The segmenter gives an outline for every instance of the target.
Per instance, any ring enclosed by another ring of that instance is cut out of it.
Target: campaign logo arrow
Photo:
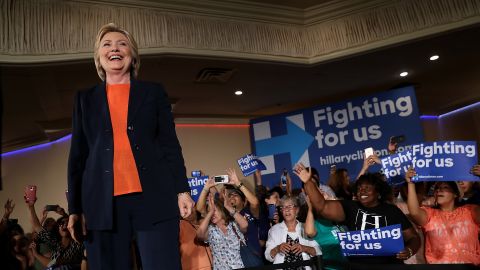
[[[305,151],[310,145],[313,141],[314,137],[302,129],[292,122],[286,118],[287,134],[267,139],[260,140],[255,142],[256,148],[256,156],[265,156],[278,154],[285,153],[290,153],[291,161],[294,165],[301,157]]]

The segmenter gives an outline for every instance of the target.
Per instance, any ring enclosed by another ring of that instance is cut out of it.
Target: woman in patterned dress
[[[68,216],[62,216],[57,221],[58,228],[54,229],[50,231],[42,227],[35,211],[35,201],[29,201],[25,200],[30,213],[30,218],[34,232],[36,232],[37,236],[34,243],[30,246],[34,256],[41,264],[49,269],[79,269],[85,258],[84,255],[84,247],[82,243],[79,243],[73,240],[69,231],[67,228],[68,220]],[[50,256],[46,256],[37,252],[37,243],[45,243],[51,252]]]
[[[240,253],[240,248],[241,242],[245,242],[243,235],[247,230],[248,224],[247,220],[225,201],[224,205],[219,201],[214,201],[214,197],[212,193],[209,198],[209,211],[201,223],[197,231],[197,236],[198,240],[208,242],[212,251],[213,257],[213,270],[226,270],[244,268]]]

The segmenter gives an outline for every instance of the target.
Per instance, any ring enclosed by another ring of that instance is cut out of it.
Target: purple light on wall
[[[432,115],[421,115],[420,118],[422,120],[437,120],[438,118],[438,116]]]
[[[476,102],[476,103],[462,107],[446,113],[440,115],[439,118],[447,117],[457,113],[466,111],[467,110],[473,109],[475,107],[480,105],[480,102]]]
[[[54,144],[59,143],[70,140],[72,135],[70,134],[51,142],[40,144],[28,147],[21,149],[3,153],[1,155],[2,158],[14,155],[19,154],[26,152],[33,151],[41,149],[46,148]]]

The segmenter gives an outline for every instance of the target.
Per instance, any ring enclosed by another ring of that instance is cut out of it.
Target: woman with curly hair
[[[354,187],[354,193],[357,197],[357,201],[343,200],[325,200],[320,192],[311,179],[311,172],[305,168],[301,163],[295,167],[294,172],[305,184],[305,190],[311,201],[315,213],[327,219],[344,225],[351,231],[374,229],[397,224],[401,225],[404,243],[404,249],[396,254],[396,256],[348,256],[349,262],[364,263],[401,263],[415,254],[420,246],[420,240],[418,235],[407,218],[398,207],[387,202],[391,190],[387,183],[377,174],[365,174],[360,176],[357,180]]]

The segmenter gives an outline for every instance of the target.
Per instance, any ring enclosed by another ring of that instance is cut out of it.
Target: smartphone
[[[216,183],[220,183],[225,184],[229,182],[229,178],[228,175],[217,175],[219,176],[214,176],[214,182]]]
[[[274,217],[276,210],[276,205],[274,204],[268,204],[268,218],[272,220],[274,219]]]
[[[37,187],[34,185],[27,185],[25,188],[25,197],[27,202],[32,202],[36,201],[37,197],[36,198],[36,193]]]
[[[398,143],[396,144],[404,142],[406,138],[405,135],[399,135],[397,136],[393,136],[390,140],[391,143],[393,144]]]
[[[374,148],[371,147],[367,148],[364,150],[365,158],[369,158],[368,157],[373,155],[374,153],[373,149]]]
[[[283,172],[281,178],[281,183],[282,187],[286,187],[287,183],[287,176],[288,172],[284,167]]]
[[[59,205],[46,205],[45,208],[46,211],[57,211],[57,209]]]

